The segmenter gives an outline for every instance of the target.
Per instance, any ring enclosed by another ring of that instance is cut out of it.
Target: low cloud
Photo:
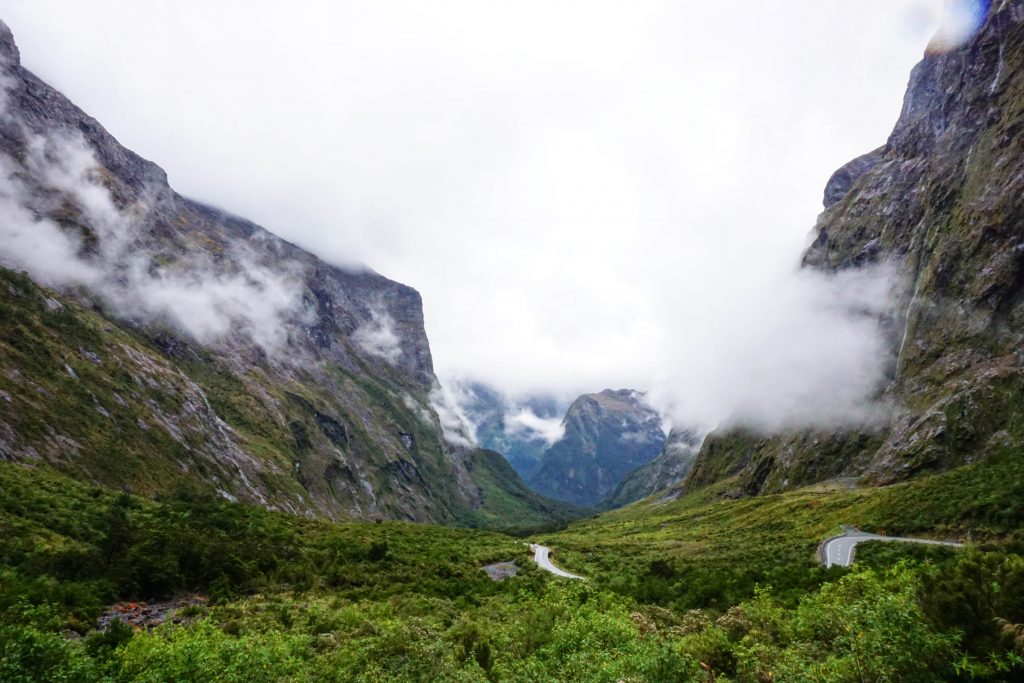
[[[271,353],[282,350],[287,341],[288,320],[304,319],[299,274],[274,270],[262,264],[252,246],[241,242],[231,244],[221,264],[214,264],[206,255],[190,253],[186,261],[161,265],[146,246],[143,225],[149,211],[144,201],[119,209],[102,181],[103,173],[86,141],[79,135],[26,133],[28,144],[23,166],[7,156],[0,156],[0,263],[7,267],[26,271],[37,281],[53,287],[84,286],[120,316],[168,323],[207,345],[231,338],[243,338]],[[61,225],[43,214],[58,212],[72,225]]]
[[[675,425],[706,431],[722,426],[739,425],[768,432],[789,428],[867,426],[884,421],[891,409],[878,399],[893,369],[894,355],[892,329],[901,281],[895,264],[883,263],[833,274],[806,269],[788,272],[758,287],[742,289],[741,296],[726,296],[720,307],[671,331],[662,361],[666,373],[648,395],[652,402],[671,416]],[[677,342],[680,353],[672,354],[673,342]]]
[[[430,405],[438,415],[445,439],[449,443],[456,446],[471,448],[477,446],[477,438],[474,424],[468,417],[461,406],[457,397],[452,389],[436,384],[429,395]]]
[[[660,289],[646,304],[658,308],[658,321],[619,353],[589,371],[604,371],[592,380],[568,376],[553,366],[549,377],[570,389],[569,398],[591,390],[602,375],[611,383],[646,391],[644,399],[660,415],[665,433],[674,426],[701,435],[720,427],[740,426],[764,432],[808,428],[872,428],[889,420],[895,408],[880,396],[895,372],[896,352],[905,319],[898,311],[905,285],[898,262],[886,262],[830,273],[772,261],[754,262],[741,270],[718,250],[709,250],[703,265],[709,277],[698,286]],[[561,417],[540,417],[520,399],[531,396],[530,386],[502,365],[482,369],[482,377],[495,385],[516,387],[518,399],[503,396],[504,429],[508,435],[534,437],[552,443],[561,437]],[[575,348],[568,346],[550,358],[534,355],[538,362],[563,361],[571,370]],[[699,250],[682,256],[678,268],[702,258]],[[469,386],[469,380],[447,377],[446,386]],[[552,386],[530,377],[539,394]],[[472,395],[460,398],[463,406],[473,406]],[[475,419],[473,409],[465,413]]]
[[[950,51],[959,47],[975,36],[984,23],[986,17],[993,0],[945,0],[942,16],[937,30],[928,47],[929,51],[938,52]]]
[[[507,413],[504,417],[503,421],[506,433],[512,436],[517,436],[521,438],[537,438],[546,442],[549,446],[560,440],[564,436],[565,428],[562,417],[544,418],[536,415],[531,408],[525,407],[515,412]]]
[[[87,3],[35,0],[11,4],[8,13],[28,66],[46,75],[138,152],[162,163],[185,194],[225,204],[334,262],[361,262],[422,292],[434,364],[446,386],[452,377],[473,378],[513,397],[552,393],[567,398],[608,385],[644,389],[676,425],[705,429],[744,421],[768,428],[872,422],[881,411],[874,398],[887,381],[896,344],[885,328],[895,277],[851,273],[833,277],[795,267],[821,204],[821,188],[835,168],[885,141],[901,108],[909,70],[919,60],[941,17],[943,0],[894,0],[872,3],[675,3],[659,0],[630,3],[477,3],[370,3],[359,12],[318,0],[298,14],[280,3],[206,2],[201,10],[135,11],[137,1],[110,0],[120,10],[98,15]],[[277,49],[269,52],[251,38],[273,25]],[[99,28],[123,49],[97,50],[94,35]],[[942,30],[962,40],[978,15],[960,14],[962,30]],[[386,337],[384,325],[367,327],[367,341]],[[302,120],[303,136],[280,122]],[[77,247],[45,242],[58,253]],[[267,99],[267,82],[275,83],[277,97]],[[513,402],[498,414],[519,413]]]
[[[620,440],[627,443],[642,444],[653,442],[663,442],[665,435],[663,431],[660,437],[656,434],[652,432],[636,431],[628,431],[620,434]]]
[[[423,405],[409,394],[403,394],[402,399],[405,406],[410,410],[425,424],[430,425],[434,425],[434,415]]]
[[[371,320],[358,327],[350,337],[362,350],[371,355],[382,358],[393,365],[401,355],[400,339],[394,330],[394,320],[386,311],[374,308],[371,312]]]

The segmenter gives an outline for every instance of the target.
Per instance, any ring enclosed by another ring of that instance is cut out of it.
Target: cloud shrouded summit
[[[0,154],[0,265],[26,271],[39,282],[52,286],[85,286],[124,317],[166,321],[204,344],[215,344],[230,336],[243,337],[270,353],[282,351],[287,342],[286,320],[309,318],[302,302],[299,274],[266,267],[248,245],[240,242],[231,246],[232,270],[204,255],[190,257],[189,263],[173,268],[154,267],[152,254],[144,243],[142,223],[148,207],[142,202],[120,209],[103,183],[103,171],[83,137],[63,134],[33,134],[23,128],[28,140],[23,166],[10,157]],[[89,226],[91,240],[37,213],[39,206],[54,202],[48,195],[64,197],[62,211]],[[0,93],[0,114],[11,126],[20,124],[5,112],[6,92]]]
[[[882,143],[896,118],[908,73],[933,34],[942,2],[872,0],[862,3],[539,3],[310,3],[300,13],[270,2],[229,1],[188,7],[110,0],[104,13],[61,0],[6,1],[0,9],[20,39],[24,62],[99,119],[127,146],[163,165],[181,192],[226,207],[337,263],[362,263],[421,290],[438,374],[475,378],[512,393],[541,391],[572,395],[610,385],[652,390],[683,419],[712,424],[738,411],[766,424],[819,418],[858,418],[866,390],[887,364],[878,334],[837,283],[795,272],[827,178],[840,164]],[[364,330],[361,343],[386,357],[390,350],[387,320]],[[869,308],[885,309],[885,297],[873,299]]]

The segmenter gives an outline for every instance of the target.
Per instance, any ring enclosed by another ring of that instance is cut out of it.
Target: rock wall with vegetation
[[[4,240],[0,251],[0,337],[0,460],[47,464],[96,484],[152,496],[188,488],[303,515],[336,518],[392,518],[473,525],[483,522],[488,501],[496,499],[494,468],[472,468],[479,454],[447,445],[430,398],[436,386],[419,293],[370,271],[335,267],[248,221],[178,195],[160,168],[123,147],[102,126],[20,65],[20,54],[8,28],[0,23],[0,201],[4,215]],[[471,473],[487,469],[489,498]],[[507,485],[514,494],[523,483],[513,474]]]
[[[829,181],[815,239],[804,258],[805,267],[836,271],[885,261],[899,272],[896,316],[884,322],[891,352],[888,383],[879,388],[878,401],[892,406],[890,422],[869,428],[826,429],[767,435],[732,429],[709,436],[684,487],[690,491],[723,479],[734,479],[733,493],[754,494],[781,490],[831,478],[853,477],[881,484],[967,464],[1006,447],[1024,447],[1024,361],[1020,354],[1024,333],[1024,9],[1019,2],[993,2],[982,28],[968,43],[951,50],[930,49],[912,74],[899,119],[886,145],[844,166]]]
[[[663,449],[654,460],[637,468],[626,476],[606,502],[608,507],[615,508],[643,499],[686,479],[694,463],[702,441],[693,431],[673,427],[668,436]]]
[[[630,390],[605,390],[599,393],[580,396],[572,404],[564,417],[565,435],[544,452],[537,468],[527,481],[533,489],[548,496],[580,505],[597,505],[611,495],[619,484],[630,472],[654,459],[664,447],[665,439],[659,414],[644,403],[642,393]]]

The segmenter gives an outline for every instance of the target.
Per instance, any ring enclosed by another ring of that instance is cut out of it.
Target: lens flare
[[[928,46],[928,53],[940,53],[952,51],[964,44],[974,37],[983,26],[991,8],[991,0],[947,0],[944,10],[943,20],[937,32]]]

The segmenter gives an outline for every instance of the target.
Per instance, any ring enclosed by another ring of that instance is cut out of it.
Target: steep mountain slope
[[[154,495],[185,486],[209,489],[225,497],[304,514],[341,518],[396,518],[449,523],[479,524],[483,498],[471,472],[475,454],[446,445],[430,397],[436,386],[419,293],[370,271],[335,268],[250,222],[177,195],[159,167],[124,148],[95,121],[24,68],[9,29],[0,22],[0,337],[0,459],[44,463],[99,484]],[[516,492],[522,481],[504,483]]]
[[[590,511],[570,504],[548,498],[531,490],[515,472],[502,454],[484,449],[477,449],[469,454],[468,466],[473,482],[479,486],[481,504],[477,512],[480,526],[508,531],[533,530],[547,526],[559,526],[567,522],[586,516]]]
[[[571,405],[564,419],[565,433],[563,438],[546,450],[537,469],[527,481],[534,490],[551,497],[581,505],[594,505],[608,497],[628,473],[651,460],[661,452],[665,442],[659,414],[643,403],[643,395],[633,390],[605,390],[599,393],[580,396]]]
[[[973,462],[1001,449],[1019,450],[1024,444],[1024,360],[1021,356],[1024,320],[1024,3],[1017,0],[993,3],[977,35],[951,51],[932,48],[912,73],[900,118],[885,146],[844,166],[829,181],[814,243],[804,257],[806,267],[835,271],[885,261],[894,264],[902,277],[897,317],[889,325],[892,359],[890,384],[879,388],[881,398],[896,406],[892,421],[875,429],[799,431],[769,436],[734,430],[708,437],[687,481],[686,491],[732,477],[735,492],[750,494],[776,491],[834,477],[858,477],[881,484]]]
[[[702,440],[693,432],[689,430],[673,428],[668,436],[663,449],[655,459],[631,472],[622,481],[607,501],[608,506],[614,508],[623,506],[650,496],[672,484],[684,481],[696,459]]]

